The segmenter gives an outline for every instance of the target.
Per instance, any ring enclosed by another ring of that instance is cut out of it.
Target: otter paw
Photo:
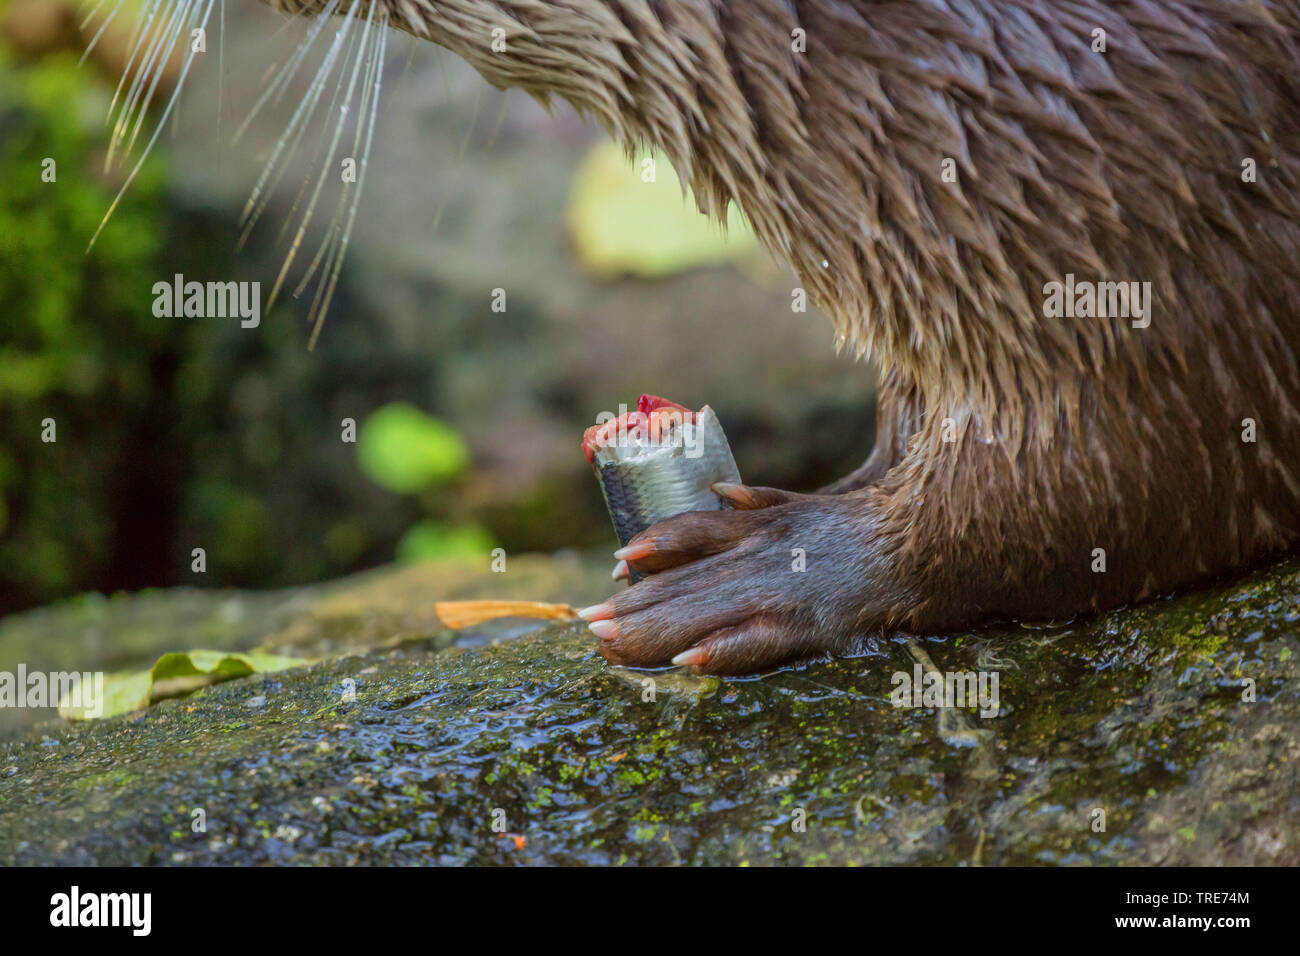
[[[808,496],[736,485],[719,485],[714,489],[737,510],[686,513],[659,523],[640,533],[614,555],[647,577],[607,601],[579,612],[599,639],[600,650],[611,663],[639,667],[681,665],[703,674],[743,674],[849,647],[858,633],[864,607],[870,520],[864,500],[848,496]]]

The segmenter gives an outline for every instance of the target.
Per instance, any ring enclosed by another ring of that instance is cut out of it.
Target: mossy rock
[[[1299,863],[1300,709],[1296,653],[1300,628],[1300,562],[1292,560],[1221,586],[1058,628],[1005,628],[917,642],[939,669],[998,671],[1001,707],[996,718],[891,705],[892,674],[913,672],[915,652],[904,639],[883,640],[865,656],[783,670],[751,679],[695,679],[670,671],[642,673],[607,666],[581,624],[547,624],[518,639],[493,641],[461,633],[347,652],[295,670],[234,680],[132,715],[71,726],[53,722],[21,732],[0,747],[0,863],[306,863],[1291,864]],[[386,590],[379,574],[367,582],[380,621],[433,596],[407,582]],[[367,629],[367,612],[351,598],[335,624]]]

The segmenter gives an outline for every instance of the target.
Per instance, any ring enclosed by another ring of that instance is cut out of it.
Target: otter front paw
[[[579,612],[599,639],[601,652],[611,663],[641,667],[679,664],[709,674],[747,674],[790,661],[848,649],[872,620],[869,582],[873,576],[873,517],[867,501],[858,495],[810,496],[736,485],[719,485],[714,489],[738,510],[688,513],[663,521],[643,531],[614,555],[648,577],[605,602]]]

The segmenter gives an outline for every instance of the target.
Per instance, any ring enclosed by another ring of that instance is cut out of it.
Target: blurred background
[[[663,161],[649,183],[596,126],[559,101],[549,113],[524,94],[498,92],[452,55],[399,33],[390,36],[373,149],[348,256],[316,347],[310,351],[309,294],[285,297],[250,330],[236,319],[155,317],[153,285],[161,280],[260,281],[264,307],[290,240],[283,232],[313,156],[294,157],[272,192],[266,216],[239,250],[239,214],[312,76],[310,61],[280,100],[267,103],[235,144],[233,135],[308,28],[250,0],[227,0],[219,55],[215,25],[154,148],[92,249],[86,246],[139,155],[180,71],[180,54],[169,63],[130,161],[105,169],[110,102],[130,50],[135,0],[129,0],[83,65],[77,61],[102,21],[61,0],[0,0],[0,614],[77,594],[190,584],[269,588],[319,581],[390,562],[455,557],[486,565],[490,551],[612,550],[616,542],[578,443],[585,425],[646,391],[719,412],[743,475],[751,482],[809,490],[859,465],[872,443],[873,376],[866,366],[836,354],[828,319],[792,310],[793,275],[761,254],[738,219],[725,236],[698,214]],[[305,246],[313,250],[330,218],[315,221]],[[190,570],[195,547],[207,551],[206,574]],[[492,311],[496,289],[506,292],[506,310]],[[50,157],[58,170],[53,183],[41,178]]]

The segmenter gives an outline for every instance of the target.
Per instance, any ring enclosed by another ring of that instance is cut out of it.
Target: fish
[[[587,428],[581,447],[595,473],[620,546],[626,546],[638,533],[658,522],[685,512],[721,510],[727,505],[711,488],[716,482],[741,483],[740,475],[722,426],[713,410],[706,404],[698,412],[657,396],[642,394],[635,409]],[[642,578],[633,568],[628,578],[633,584]]]

